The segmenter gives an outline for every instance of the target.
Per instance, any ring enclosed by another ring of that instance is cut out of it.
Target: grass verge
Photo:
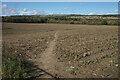
[[[18,54],[20,53],[15,53],[15,50],[12,48],[8,47],[4,45],[3,47],[2,62],[2,78],[29,78],[30,76],[28,72],[30,69],[30,67],[28,67],[29,62],[28,64],[27,60],[26,62],[25,55],[24,56],[20,55]]]

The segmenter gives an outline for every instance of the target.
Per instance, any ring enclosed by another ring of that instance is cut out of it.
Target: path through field
[[[13,59],[14,61],[14,57],[16,57],[15,59],[20,56],[20,58],[25,59],[25,60],[28,64],[27,66],[30,74],[30,78],[34,79],[41,78],[93,78],[117,78],[118,72],[118,32],[118,27],[116,26],[89,25],[85,25],[59,24],[29,24],[9,23],[4,23],[3,38],[4,50],[6,51],[6,55]],[[11,52],[11,55],[9,49],[14,53],[12,54]],[[9,58],[5,56],[5,60]]]
[[[72,77],[72,75],[66,71],[66,67],[65,67],[64,63],[58,61],[54,52],[53,52],[55,48],[57,43],[57,39],[59,35],[59,31],[57,31],[54,36],[54,40],[49,43],[51,44],[49,44],[47,49],[40,55],[37,56],[34,62],[35,62],[35,63],[39,68],[41,73],[42,72],[42,74],[41,74],[42,76],[37,76],[37,78],[58,78],[61,77],[59,78],[63,77],[66,78],[64,77],[68,78],[66,77]],[[38,75],[37,73],[36,75]]]

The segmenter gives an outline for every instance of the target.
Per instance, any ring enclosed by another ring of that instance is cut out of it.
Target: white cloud
[[[106,11],[108,12],[106,12],[104,13],[108,15],[112,13],[110,11]]]
[[[91,12],[89,13],[87,14],[89,15],[93,15],[95,14]]]
[[[21,11],[17,11],[17,9],[15,8],[8,8],[6,4],[3,4],[2,7],[3,8],[2,11],[2,15],[8,15],[6,16],[15,15],[43,15],[48,14],[46,12],[42,10],[43,11],[33,10],[29,11],[25,8]]]
[[[19,11],[19,15],[33,15],[37,12],[32,11]]]
[[[91,12],[87,14],[89,15],[105,15],[116,14],[110,11],[105,11],[107,12],[97,12],[95,13]]]
[[[112,13],[107,12],[109,13],[105,13],[109,15],[110,14]]]
[[[24,8],[23,11],[26,12],[27,10],[28,9]]]
[[[118,10],[113,10],[116,12],[118,12]]]
[[[8,5],[4,4],[3,3],[2,8],[7,8],[7,6]]]
[[[81,5],[83,5],[83,3],[78,4]]]
[[[64,8],[64,10],[67,10],[69,8]]]
[[[23,11],[19,11],[19,13],[18,11],[19,15],[45,15],[47,13],[44,11],[36,11],[38,10],[27,11],[27,9],[25,7]]]
[[[54,13],[55,12],[50,12],[47,14],[53,15]]]
[[[101,12],[96,12],[97,15],[103,15],[105,13],[103,12],[99,11]],[[107,13],[108,13],[108,12],[107,11]]]
[[[6,4],[3,4],[2,7],[2,15],[14,15],[18,14],[16,9],[14,8],[8,8]]]

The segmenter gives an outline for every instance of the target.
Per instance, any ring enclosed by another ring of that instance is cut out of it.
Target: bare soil
[[[35,66],[31,69],[30,74],[31,74],[33,78],[114,78],[118,77],[118,47],[117,49],[118,39],[117,33],[118,31],[117,26],[104,26],[98,25],[100,26],[94,25],[82,25],[62,24],[32,24],[4,23],[3,26],[3,45],[7,45],[8,47],[13,48],[17,51],[14,52],[21,54],[22,55],[26,54],[29,61],[33,62]]]

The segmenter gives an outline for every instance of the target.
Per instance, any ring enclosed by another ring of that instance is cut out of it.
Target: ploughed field
[[[94,25],[82,25],[62,24],[36,24],[10,23],[3,23],[3,46],[9,48],[14,51],[15,54],[18,54],[18,56],[26,56],[26,59],[32,62],[40,68],[44,70],[42,75],[37,78],[49,77],[70,78],[110,78],[114,78],[118,77],[118,31],[117,26],[110,26],[98,25],[100,26]],[[30,74],[34,73],[35,77],[36,76],[40,73],[37,72],[31,72]],[[46,61],[46,64],[45,63],[44,61]],[[47,65],[48,62],[49,65]],[[46,57],[51,57],[49,58]]]

